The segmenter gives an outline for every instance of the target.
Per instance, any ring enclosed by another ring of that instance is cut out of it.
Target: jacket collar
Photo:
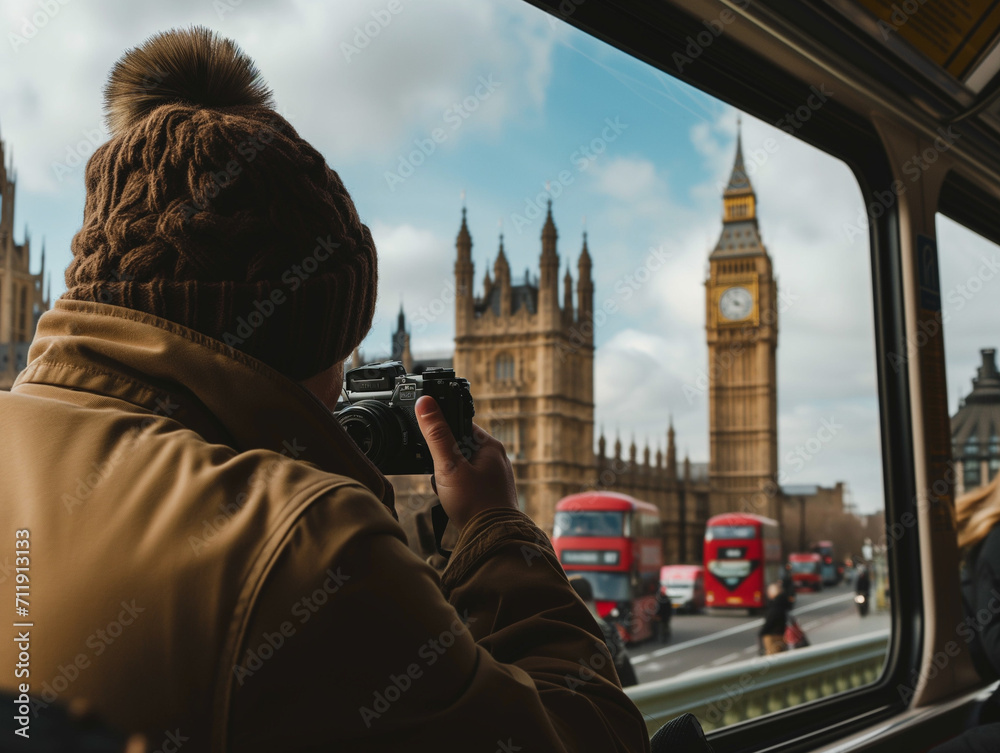
[[[30,385],[50,385],[128,402],[157,415],[166,415],[213,442],[227,445],[240,452],[255,449],[271,450],[310,463],[325,471],[353,478],[371,490],[395,514],[392,488],[388,481],[360,451],[328,409],[312,393],[265,364],[214,339],[164,319],[133,310],[100,303],[60,299],[41,317],[29,353],[29,364],[15,382],[12,391],[31,391]]]

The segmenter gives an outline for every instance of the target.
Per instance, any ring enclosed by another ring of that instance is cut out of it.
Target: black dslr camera
[[[365,455],[386,475],[420,474],[433,473],[432,459],[416,420],[415,403],[422,394],[435,398],[456,439],[460,451],[469,452],[472,446],[472,422],[474,407],[468,380],[456,377],[451,368],[429,368],[420,375],[408,374],[400,361],[387,361],[354,368],[346,373],[344,392],[335,412],[336,417]]]

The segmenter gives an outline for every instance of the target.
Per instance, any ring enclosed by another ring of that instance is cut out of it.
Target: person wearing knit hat
[[[96,150],[86,167],[87,197],[82,227],[72,241],[73,260],[66,272],[67,299],[107,303],[149,313],[223,341],[297,380],[312,376],[345,359],[367,334],[374,316],[377,278],[375,243],[338,175],[273,107],[272,96],[253,63],[234,44],[201,27],[159,35],[115,64],[104,99],[111,139]]]
[[[511,467],[501,444],[477,427],[475,452],[465,458],[433,398],[417,402],[418,424],[432,455],[438,496],[458,535],[449,563],[440,575],[410,550],[396,517],[391,486],[350,439],[332,412],[341,389],[343,361],[371,327],[376,298],[378,256],[371,236],[335,170],[277,111],[255,64],[232,42],[198,27],[159,33],[123,56],[111,73],[104,100],[111,137],[88,161],[83,226],[73,239],[66,294],[39,321],[26,368],[0,403],[0,530],[30,564],[30,664],[34,712],[82,703],[123,733],[144,735],[151,749],[192,751],[359,750],[493,750],[501,739],[535,750],[648,750],[647,725],[620,685],[597,624],[570,587],[547,538],[518,507]],[[0,641],[0,663],[17,665],[19,643]],[[14,578],[0,584],[0,595],[14,602]]]

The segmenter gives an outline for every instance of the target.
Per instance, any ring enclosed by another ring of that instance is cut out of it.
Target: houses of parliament
[[[705,284],[710,456],[708,464],[679,461],[673,425],[665,426],[666,451],[637,448],[633,440],[626,452],[617,436],[611,448],[603,435],[594,451],[594,303],[593,264],[585,233],[576,260],[576,280],[568,268],[560,281],[561,259],[557,249],[558,234],[550,201],[542,232],[538,276],[513,279],[501,237],[494,265],[483,275],[481,294],[476,294],[471,238],[464,208],[456,241],[454,357],[424,361],[414,358],[402,308],[387,357],[402,360],[409,372],[432,366],[451,365],[472,384],[478,422],[504,443],[513,466],[521,507],[544,529],[551,532],[556,501],[570,494],[593,489],[626,493],[660,508],[665,562],[699,562],[706,520],[722,512],[751,512],[779,520],[787,532],[786,551],[798,549],[799,518],[807,498],[811,511],[843,512],[843,485],[780,488],[777,483],[777,393],[778,297],[772,263],[758,231],[756,196],[745,169],[739,137],[733,168],[723,195],[723,229],[709,257],[709,272]],[[419,509],[432,495],[425,478],[394,478],[398,509]],[[356,351],[352,366],[366,360]]]

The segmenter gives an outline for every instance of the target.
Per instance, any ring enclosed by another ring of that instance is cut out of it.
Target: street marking
[[[740,658],[740,653],[736,652],[727,655],[710,662],[711,666],[716,666],[727,663],[736,659]]]
[[[742,632],[759,627],[763,625],[763,619],[757,619],[750,622],[684,642],[675,646],[672,646],[657,650],[641,657],[636,657],[632,659],[633,664],[640,661],[653,657],[658,657],[694,646],[699,645]]]
[[[700,666],[690,669],[672,676],[672,680],[686,675],[699,672],[708,669],[710,665],[700,665]],[[662,678],[656,678],[659,679],[664,679]]]
[[[818,602],[799,608],[800,607],[793,607],[793,612],[796,614],[801,614],[805,612],[811,611],[824,605],[840,601],[853,600],[855,593],[846,593]]]

